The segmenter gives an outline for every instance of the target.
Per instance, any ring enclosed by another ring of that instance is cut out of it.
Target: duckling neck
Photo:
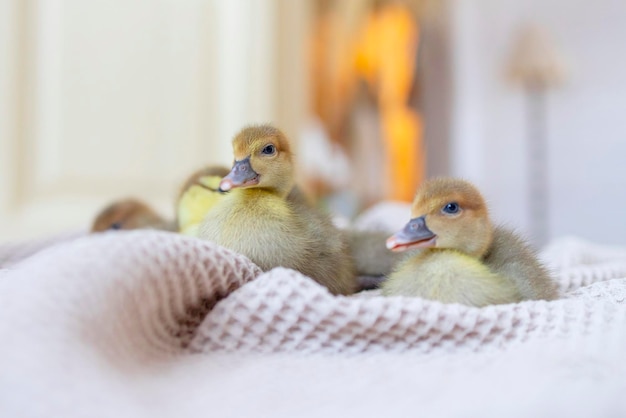
[[[291,207],[286,199],[268,189],[252,188],[250,189],[236,189],[229,193],[224,206],[226,217],[232,221],[236,219],[265,219],[265,221],[282,219],[283,221],[291,216]]]
[[[482,225],[483,232],[479,234],[474,234],[474,238],[465,242],[464,245],[457,249],[469,256],[482,260],[488,252],[492,244],[493,240],[493,228],[490,224]]]
[[[477,251],[476,257],[482,260],[487,254],[492,246],[493,242],[494,229],[492,225],[490,223],[488,227],[488,232],[485,236],[485,240]]]
[[[284,199],[286,198],[286,194],[283,193],[276,189],[264,188],[248,188],[246,189],[237,189],[232,192],[234,192],[247,200],[254,200],[260,198],[265,198],[269,196]]]

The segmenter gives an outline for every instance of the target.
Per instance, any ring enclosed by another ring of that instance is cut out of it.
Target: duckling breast
[[[467,305],[480,307],[492,304],[513,303],[521,300],[521,296],[517,289],[511,281],[493,272],[478,259],[453,250],[447,250],[429,249],[409,258],[398,267],[382,285],[383,294],[390,296],[398,295],[405,296],[415,296],[447,303],[459,303]]]
[[[262,199],[252,199],[240,200],[236,193],[231,193],[203,221],[199,234],[200,238],[206,239],[244,255],[249,258],[265,271],[278,266],[294,268],[298,265],[294,261],[305,257],[302,239],[297,232],[298,226],[293,212],[282,199],[269,195]]]

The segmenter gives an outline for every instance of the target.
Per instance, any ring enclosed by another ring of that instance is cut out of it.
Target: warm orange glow
[[[419,37],[418,26],[408,9],[399,4],[388,4],[380,9],[372,11],[366,22],[357,45],[356,64],[357,73],[367,81],[370,88],[378,98],[381,115],[382,136],[386,150],[387,198],[397,200],[411,201],[416,188],[422,180],[424,171],[424,162],[422,146],[422,119],[409,106],[410,93],[414,82],[415,62]]]
[[[382,127],[386,148],[386,176],[388,180],[387,195],[388,199],[411,202],[416,189],[423,179],[424,165],[424,160],[421,141],[423,129],[422,119],[418,114],[408,107],[397,107],[399,108],[383,109],[382,114]]]
[[[377,189],[378,198],[406,201],[411,201],[416,189],[424,175],[424,160],[422,142],[423,124],[420,115],[409,106],[415,79],[416,60],[419,38],[419,30],[416,20],[408,8],[400,3],[390,2],[362,13],[352,10],[353,14],[360,15],[359,24],[350,26],[341,12],[341,3],[320,12],[315,22],[309,47],[312,90],[312,111],[323,123],[331,139],[347,148],[364,142],[348,140],[347,122],[354,103],[359,82],[363,80],[378,109],[381,144],[367,144],[385,150],[384,167],[368,167],[382,178],[383,190]],[[363,173],[356,173],[356,178],[367,178]]]

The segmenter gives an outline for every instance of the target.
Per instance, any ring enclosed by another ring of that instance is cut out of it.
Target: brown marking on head
[[[435,247],[455,249],[480,258],[484,255],[492,242],[493,230],[485,200],[475,186],[464,180],[452,178],[436,178],[425,182],[418,190],[413,203],[411,212],[413,219],[424,215],[427,228],[437,235]]]
[[[292,188],[294,183],[292,154],[290,142],[280,130],[270,125],[248,126],[238,133],[233,140],[233,148],[235,161],[242,161],[249,157],[251,167],[259,176],[258,184],[246,186],[273,190],[284,196],[288,194]]]
[[[157,227],[164,224],[165,220],[146,204],[135,199],[130,198],[115,202],[108,206],[98,214],[92,225],[91,232],[99,232],[109,230],[127,230]]]

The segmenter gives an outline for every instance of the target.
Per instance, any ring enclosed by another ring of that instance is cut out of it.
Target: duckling
[[[347,229],[343,231],[346,234],[351,255],[354,261],[355,268],[358,275],[360,284],[363,289],[373,289],[378,287],[387,275],[391,273],[396,265],[405,258],[403,253],[389,251],[385,245],[385,241],[389,234],[388,232],[372,230],[363,230]]]
[[[382,285],[383,295],[419,296],[447,303],[460,303],[479,307],[493,304],[512,303],[528,299],[553,299],[557,297],[556,286],[529,246],[513,232],[492,225],[486,204],[480,192],[470,183],[461,179],[441,178],[425,182],[417,193],[412,206],[412,218],[403,230],[387,239],[387,247],[393,251],[417,250],[401,263]]]
[[[356,291],[357,283],[345,238],[327,216],[319,212],[300,195],[298,189],[294,192],[294,165],[290,142],[281,131],[270,125],[261,125],[246,127],[234,137],[233,146],[235,161],[230,173],[221,180],[219,189],[228,193],[215,206],[203,221],[199,231],[199,237],[211,241],[245,255],[266,271],[278,266],[295,269],[312,278],[335,294],[350,294]]]
[[[108,230],[154,229],[173,231],[177,229],[174,223],[166,220],[148,205],[142,201],[132,198],[127,198],[112,203],[102,210],[96,217],[91,228],[91,232],[100,232]]]
[[[186,235],[197,236],[199,227],[205,217],[210,210],[225,194],[219,190],[219,184],[222,178],[226,176],[230,170],[225,167],[217,166],[209,166],[193,173],[185,182],[181,188],[177,200],[176,207],[177,223],[179,232]]]

